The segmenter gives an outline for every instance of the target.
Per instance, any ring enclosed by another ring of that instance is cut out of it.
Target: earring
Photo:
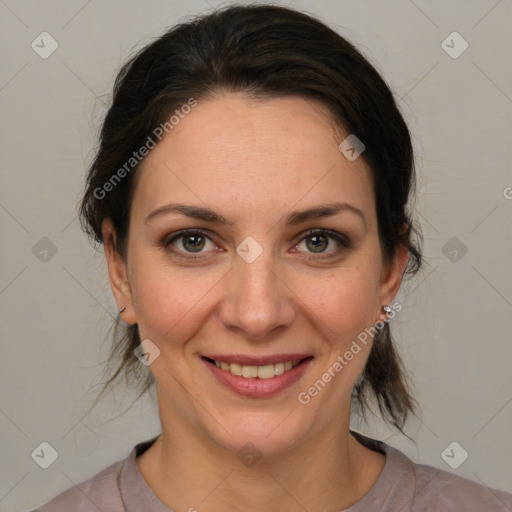
[[[124,306],[119,310],[119,314],[123,313],[126,309],[126,307]]]
[[[383,305],[381,309],[382,313],[385,317],[385,319],[381,319],[376,323],[381,325],[378,329],[382,329],[384,326],[384,324],[388,323],[390,319],[386,317],[393,311],[389,305]]]
[[[382,308],[383,314],[390,314],[392,311],[391,307],[388,305],[384,305]]]

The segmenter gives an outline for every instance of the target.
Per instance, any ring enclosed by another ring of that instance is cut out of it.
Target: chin
[[[292,412],[283,409],[272,413],[266,412],[236,412],[218,419],[218,423],[210,417],[206,427],[212,440],[221,447],[236,454],[239,458],[247,452],[253,451],[260,456],[270,456],[279,455],[288,451],[297,445],[303,443],[306,436],[305,422]],[[226,431],[222,427],[227,425]]]

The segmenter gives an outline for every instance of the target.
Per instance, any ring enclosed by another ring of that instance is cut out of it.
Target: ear
[[[110,219],[105,219],[102,224],[102,229],[104,244],[105,255],[107,263],[111,288],[119,311],[122,307],[126,308],[121,315],[122,319],[125,323],[133,325],[137,323],[137,319],[133,308],[132,295],[127,272],[127,265],[117,250],[116,241],[116,232]]]
[[[380,300],[380,308],[384,305],[391,305],[401,285],[408,258],[408,248],[400,243],[396,248],[392,260],[385,263],[382,270],[381,275],[380,290],[379,294]],[[382,311],[379,309],[377,313],[377,318],[382,319]]]

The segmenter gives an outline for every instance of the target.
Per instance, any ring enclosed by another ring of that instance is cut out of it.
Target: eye
[[[165,249],[171,250],[179,256],[187,258],[197,258],[206,253],[212,250],[222,251],[203,230],[195,229],[187,229],[178,232],[163,240],[162,244]],[[310,229],[302,238],[299,243],[293,247],[292,252],[303,252],[300,246],[305,246],[306,252],[318,255],[318,259],[335,256],[344,249],[347,249],[351,247],[350,241],[346,236],[336,232],[324,229]]]
[[[314,254],[322,254],[327,253],[327,257],[338,254],[342,249],[346,249],[350,247],[350,242],[347,237],[339,233],[323,229],[313,229],[308,231],[298,244],[294,247],[293,252],[296,252],[301,246],[305,246],[306,250]]]
[[[202,250],[206,247],[207,248],[209,242],[211,245],[210,249],[214,249],[216,246],[210,238],[202,231],[189,229],[181,231],[172,236],[172,238],[164,240],[163,244],[165,248],[173,247],[176,252],[195,254],[207,252]]]

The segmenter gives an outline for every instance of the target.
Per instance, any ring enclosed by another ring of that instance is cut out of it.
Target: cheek
[[[339,273],[330,280],[327,293],[321,294],[319,289],[317,301],[310,302],[312,311],[322,320],[317,325],[324,339],[324,355],[318,376],[321,381],[327,383],[332,381],[334,385],[329,385],[324,397],[331,397],[326,401],[333,406],[337,406],[346,400],[365,366],[372,346],[373,328],[375,321],[375,305],[378,300],[378,296],[374,281],[368,273],[362,270],[351,269],[345,273]]]
[[[214,295],[216,286],[222,278],[222,273],[216,271],[208,272],[198,269],[176,269],[167,264],[152,258],[134,258],[134,268],[138,270],[131,276],[133,300],[137,315],[141,338],[149,338],[159,345],[172,339],[177,340],[183,340],[192,335],[192,326],[197,326],[201,319],[206,313],[205,309],[208,305],[208,295]]]
[[[158,345],[169,344],[170,339],[176,341],[171,345],[177,347],[193,336],[200,326],[206,322],[217,300],[221,300],[223,280],[227,268],[211,266],[206,272],[204,268],[175,268],[159,256],[135,251],[131,256],[133,272],[130,276],[134,306],[136,310],[141,339],[149,338]],[[297,308],[301,317],[309,317],[310,326],[314,327],[328,343],[333,354],[343,354],[354,339],[367,328],[374,325],[378,298],[378,274],[380,267],[375,264],[375,255],[365,251],[367,257],[361,257],[349,264],[328,271],[320,269],[297,273],[289,273],[286,277],[293,295],[282,299],[294,301],[293,294],[298,300]],[[302,325],[301,319],[297,318],[297,325]]]
[[[309,300],[305,302],[311,313],[311,322],[316,317],[316,326],[323,338],[324,356],[321,369],[323,376],[336,382],[336,386],[330,386],[329,393],[333,393],[332,398],[335,403],[347,396],[364,368],[372,345],[373,327],[376,321],[375,314],[379,299],[378,288],[379,268],[369,258],[367,262],[359,260],[358,265],[345,267],[315,280],[308,279],[303,283],[302,296],[309,290]],[[344,377],[335,379],[332,375]]]
[[[375,276],[364,267],[342,269],[325,276],[319,275],[318,279],[311,280],[307,279],[300,285],[302,289],[301,296],[309,298],[304,300],[308,307],[319,319],[324,324],[327,337],[334,343],[344,343],[348,337],[356,335],[367,327],[374,324],[375,320],[374,316],[378,299],[378,289],[376,285]]]

